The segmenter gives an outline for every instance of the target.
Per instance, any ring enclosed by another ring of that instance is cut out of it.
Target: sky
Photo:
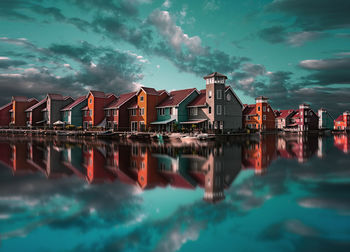
[[[142,86],[171,90],[190,88],[205,89],[204,76],[216,71],[228,75],[228,83],[244,103],[254,103],[254,98],[261,95],[268,97],[274,109],[284,109],[297,108],[300,103],[310,103],[313,109],[326,108],[335,116],[350,108],[350,0],[242,0],[230,1],[208,0],[60,0],[0,0],[0,104],[8,103],[13,95],[21,95],[41,99],[48,93],[59,93],[75,97],[86,94],[90,90],[99,90],[119,94],[135,90]]]

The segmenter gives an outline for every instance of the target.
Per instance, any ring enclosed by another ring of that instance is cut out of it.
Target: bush
[[[67,130],[74,130],[76,127],[73,125],[66,125],[65,128]]]

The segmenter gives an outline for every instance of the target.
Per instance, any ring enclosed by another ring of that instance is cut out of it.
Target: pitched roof
[[[151,95],[159,95],[159,93],[153,88],[145,87],[141,87],[139,91],[136,93],[139,93],[141,89],[144,90],[145,93]]]
[[[157,107],[165,107],[176,106],[178,105],[184,100],[192,93],[196,91],[198,92],[196,88],[190,88],[192,89],[188,89],[178,90],[170,92],[170,96],[158,105]]]
[[[204,89],[202,90],[200,90],[200,94],[191,102],[186,106],[188,107],[194,107],[205,106],[206,104],[206,90]]]
[[[249,104],[251,105],[246,105],[244,109],[243,110],[243,114],[244,116],[249,115],[255,115],[256,113],[256,104]]]
[[[288,109],[290,110],[282,110],[278,111],[277,110],[278,114],[276,114],[276,118],[279,119],[284,119],[289,115],[294,112],[296,112],[292,109]]]
[[[136,92],[130,92],[132,93],[128,93],[120,95],[116,101],[114,101],[107,107],[108,109],[113,108],[118,108],[124,104],[126,102],[132,98],[136,95]]]
[[[2,110],[6,108],[7,107],[12,106],[12,102],[9,103],[4,105],[0,107],[0,110]]]
[[[68,105],[62,109],[61,110],[61,111],[65,111],[70,110],[78,105],[87,99],[87,97],[86,96],[82,96],[78,98],[74,101],[74,102]]]
[[[339,122],[343,121],[343,115],[339,115],[335,120],[335,121]]]
[[[44,99],[32,106],[25,110],[25,112],[29,112],[33,111],[33,110],[41,105],[47,101],[47,100],[45,97]]]
[[[100,91],[90,90],[90,91],[88,95],[91,93],[94,97],[101,98],[105,98],[106,96],[106,94],[104,92]]]
[[[242,107],[244,107],[243,103],[242,102],[240,99],[233,90],[231,86],[225,86],[225,92],[229,91],[229,90],[233,93],[234,97],[235,97]]]
[[[137,101],[136,100],[134,101],[129,105],[128,109],[132,109],[137,108]]]
[[[47,94],[47,95],[50,99],[57,100],[63,100],[66,98],[60,94]]]
[[[28,100],[27,97],[21,96],[13,96],[12,99],[14,101],[20,102],[24,102]]]
[[[203,77],[205,79],[207,79],[213,77],[224,77],[226,80],[227,78],[228,77],[220,73],[216,72],[215,72],[213,73],[212,73],[208,75]]]

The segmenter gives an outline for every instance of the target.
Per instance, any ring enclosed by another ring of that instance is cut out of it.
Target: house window
[[[245,119],[250,120],[250,116],[249,115],[245,117],[247,118]]]
[[[90,104],[92,104],[92,98],[90,98],[89,101]]]
[[[165,115],[165,108],[160,108],[159,111],[159,115]]]
[[[110,116],[110,110],[107,110],[106,113],[107,116]]]
[[[144,108],[140,108],[140,115],[143,116],[144,114]]]
[[[222,113],[222,105],[217,105],[216,110],[217,108],[217,115],[221,115]]]
[[[141,102],[145,101],[144,100],[144,96],[141,96],[140,99]]]
[[[210,115],[211,113],[211,107],[209,105],[208,112]]]
[[[269,106],[267,109],[267,112],[270,112]]]
[[[114,116],[117,116],[117,110],[114,110],[113,112]]]
[[[260,105],[258,108],[258,111],[260,111]]]
[[[263,115],[263,120],[266,120],[266,115]]]
[[[89,110],[89,115],[92,116],[93,112],[92,110]]]
[[[84,112],[84,116],[87,116],[88,115],[88,111],[85,110]]]
[[[141,169],[145,169],[145,163],[143,162],[141,162],[140,167]]]
[[[190,110],[190,115],[195,115],[193,116],[198,115],[198,108],[196,107],[192,108]]]
[[[307,118],[305,118],[305,123],[307,123]]]
[[[266,112],[266,108],[267,107],[263,106],[263,112]]]
[[[211,98],[212,96],[212,91],[210,89],[208,93],[208,98]]]
[[[258,120],[260,120],[260,115],[258,115]]]
[[[169,114],[172,115],[173,115],[173,108],[169,108]]]
[[[228,93],[226,96],[227,101],[231,101],[231,95]]]
[[[222,90],[217,90],[217,99],[222,99]]]
[[[136,109],[131,109],[131,116],[136,116],[137,109],[136,111]]]

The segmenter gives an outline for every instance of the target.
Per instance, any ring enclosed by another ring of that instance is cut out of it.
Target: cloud
[[[167,8],[168,8],[172,5],[171,4],[170,0],[165,0],[163,4],[162,3],[162,7]]]
[[[291,32],[287,31],[287,28],[282,26],[271,26],[273,27],[266,28],[259,31],[258,34],[260,38],[266,41],[274,44],[277,43],[285,43],[294,47],[296,47],[301,46],[308,42],[322,38],[327,37],[327,36],[324,32],[312,31],[307,31]]]
[[[201,53],[204,49],[201,44],[201,39],[197,36],[191,37],[184,33],[181,27],[177,26],[174,22],[170,16],[169,12],[165,11],[156,10],[151,13],[148,20],[152,24],[157,28],[161,35],[165,37],[168,42],[178,51],[180,51],[182,46],[184,45],[188,48],[190,52],[195,53]]]
[[[7,57],[0,57],[0,69],[8,69],[12,67],[16,67],[24,65],[28,64],[27,63],[27,62],[20,60],[13,60]]]
[[[295,19],[294,27],[295,26],[307,31],[321,31],[335,29],[350,28],[350,16],[348,15],[348,11],[350,8],[350,2],[347,0],[337,0],[333,1],[325,0],[305,0],[301,1],[295,0],[275,0],[267,6],[266,9],[269,12],[278,12],[283,13]]]

